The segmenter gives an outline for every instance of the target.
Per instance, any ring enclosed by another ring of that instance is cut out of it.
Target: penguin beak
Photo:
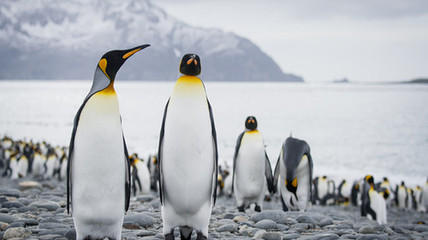
[[[196,59],[194,59],[193,57],[189,59],[186,63],[187,65],[191,65],[192,63],[193,62],[195,66],[198,64]]]
[[[133,55],[134,54],[143,49],[144,48],[136,48],[136,49],[129,51],[124,54],[122,58],[126,60],[127,59]]]

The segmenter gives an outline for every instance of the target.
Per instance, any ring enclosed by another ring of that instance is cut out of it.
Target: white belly
[[[177,214],[195,214],[205,204],[211,199],[211,195],[214,166],[214,149],[210,117],[206,97],[202,85],[194,84],[186,86],[184,90],[177,85],[171,97],[167,111],[167,116],[165,121],[162,154],[161,171],[163,175],[163,192],[165,197],[166,203],[171,206],[175,210]]]
[[[245,133],[242,139],[240,148],[237,156],[235,169],[234,188],[236,197],[244,201],[256,201],[264,194],[265,182],[265,158],[264,145],[262,135],[258,131],[256,132],[252,131],[251,133]]]
[[[116,95],[94,95],[87,103],[81,113],[78,127],[75,138],[72,165],[72,204],[74,219],[82,223],[82,225],[95,223],[102,219],[105,224],[112,224],[123,219],[125,204],[125,160],[122,133],[117,99]]]

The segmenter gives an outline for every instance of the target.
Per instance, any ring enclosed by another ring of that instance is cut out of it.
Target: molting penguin
[[[76,239],[121,239],[121,231],[125,212],[129,207],[130,187],[130,165],[125,141],[122,130],[118,99],[114,87],[115,76],[119,69],[128,58],[137,52],[150,45],[143,45],[126,50],[117,50],[108,52],[102,56],[97,65],[94,76],[92,88],[84,100],[75,117],[68,155],[69,159],[67,171],[67,211],[71,204],[76,234]]]
[[[307,209],[312,198],[312,182],[313,164],[309,146],[305,141],[290,137],[284,141],[275,169],[274,178],[274,183],[277,184],[279,179],[281,199],[284,211],[290,210],[295,211],[303,211]],[[274,189],[277,189],[275,185]]]
[[[387,224],[387,215],[385,199],[382,192],[380,193],[374,189],[374,178],[370,175],[366,175],[361,197],[362,198],[361,213],[362,216],[366,216],[375,220],[380,224]]]
[[[246,130],[239,135],[236,145],[233,162],[234,162],[233,169],[232,191],[234,192],[239,211],[244,212],[246,207],[255,202],[255,211],[261,212],[261,210],[266,190],[267,188],[269,192],[273,192],[272,171],[270,163],[266,153],[262,134],[257,129],[257,119],[253,116],[248,116],[245,122],[245,126]]]
[[[160,194],[163,223],[163,233],[167,239],[174,239],[173,231],[175,227],[180,227],[181,239],[190,239],[192,230],[197,230],[197,239],[206,239],[208,235],[208,227],[212,209],[216,199],[217,174],[218,168],[216,131],[211,107],[206,95],[204,84],[198,76],[201,71],[201,64],[199,56],[192,54],[185,54],[182,59],[179,67],[181,75],[176,82],[172,95],[166,105],[160,135],[159,149],[160,179]]]

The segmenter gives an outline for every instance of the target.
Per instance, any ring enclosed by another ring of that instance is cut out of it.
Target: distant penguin
[[[45,179],[50,179],[54,177],[56,165],[57,165],[58,158],[55,152],[51,148],[48,152],[46,160],[45,165],[46,170],[44,176]]]
[[[58,177],[60,181],[66,180],[67,176],[68,158],[67,158],[65,149],[63,149],[64,154],[62,156],[59,161],[60,164],[58,172]]]
[[[407,200],[408,196],[407,193],[407,189],[404,182],[403,180],[399,186],[398,184],[395,191],[396,203],[399,209],[406,209],[407,207]]]
[[[124,136],[122,130],[118,99],[114,87],[114,82],[117,72],[127,59],[137,52],[150,45],[143,45],[126,50],[117,50],[108,52],[102,56],[97,65],[94,76],[92,88],[84,100],[75,117],[69,149],[69,155],[67,185],[67,211],[71,205],[77,240],[86,239],[121,239],[121,231],[125,212],[128,208],[130,195],[130,165]]]
[[[377,192],[374,188],[374,181],[373,176],[367,175],[365,178],[365,182],[363,187],[362,196],[361,215],[376,220],[380,224],[387,224],[387,216],[386,205],[385,200],[383,194]]]
[[[160,135],[159,149],[160,179],[160,194],[163,223],[163,232],[166,239],[174,239],[173,229],[180,226],[181,238],[189,240],[193,229],[197,231],[197,239],[207,239],[212,207],[214,206],[216,198],[217,174],[217,147],[216,132],[211,107],[206,95],[204,84],[198,76],[201,72],[201,62],[199,56],[192,54],[187,54],[182,57],[179,69],[181,74],[176,83],[172,94],[166,105]]]
[[[418,184],[413,191],[414,193],[415,206],[416,204],[415,209],[419,212],[425,212],[426,210],[425,205],[424,207],[423,194],[423,190]]]
[[[351,198],[352,185],[350,184],[344,179],[342,181],[338,187],[338,203],[347,206],[349,205]]]
[[[392,193],[393,193],[392,188],[389,181],[387,177],[384,177],[382,183],[381,181],[378,185],[378,189],[382,189],[387,195],[385,195],[386,199],[385,198],[387,206],[388,207],[392,206],[391,205],[392,200],[394,197]]]
[[[256,118],[253,116],[248,116],[245,121],[245,131],[240,134],[237,141],[235,149],[234,158],[232,188],[232,192],[234,192],[238,208],[239,211],[244,212],[246,207],[255,202],[255,211],[261,212],[262,206],[266,190],[273,193],[272,172],[271,165],[266,153],[262,134],[257,129],[258,124]]]
[[[45,165],[46,160],[46,156],[43,155],[40,149],[37,148],[35,151],[33,159],[32,169],[32,173],[35,178],[39,179],[43,178],[46,170]]]
[[[139,159],[137,154],[133,154],[130,159],[131,163],[131,176],[132,174],[131,181],[131,186],[134,196],[141,195],[145,195],[150,194],[150,173],[147,166],[143,161],[144,160]]]
[[[280,195],[284,211],[304,211],[311,205],[309,205],[312,198],[312,182],[313,164],[309,146],[305,141],[290,137],[284,141],[275,169],[274,182],[277,185],[279,177],[280,191]],[[278,189],[275,186],[274,189]]]
[[[10,178],[13,179],[18,179],[19,177],[19,171],[18,166],[19,154],[16,150],[10,157],[9,161],[9,165],[8,167],[10,170]]]
[[[327,196],[329,188],[327,176],[324,176],[320,177],[316,177],[313,181],[313,204],[316,204],[325,205],[325,201],[323,202],[322,200]]]
[[[425,184],[422,189],[422,203],[425,207],[426,213],[428,210],[428,177],[427,180]]]
[[[21,178],[26,177],[28,172],[29,166],[30,165],[29,160],[26,155],[21,155],[18,161],[17,166],[17,173],[19,178]]]
[[[159,177],[159,167],[158,160],[156,155],[150,155],[148,159],[148,163],[147,164],[150,174],[150,182],[151,190],[155,191],[156,192],[158,191]]]
[[[406,206],[408,210],[414,210],[416,206],[415,197],[414,199],[414,194],[413,190],[409,187],[406,188],[407,193],[406,202]]]

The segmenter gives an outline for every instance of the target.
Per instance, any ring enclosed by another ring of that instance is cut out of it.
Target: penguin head
[[[245,125],[246,129],[251,130],[256,130],[257,128],[257,121],[255,117],[253,116],[249,116],[246,118]]]
[[[295,179],[290,180],[292,179],[285,180],[285,185],[288,191],[294,194],[297,200],[298,200],[297,194],[297,190],[298,184],[297,178],[293,178]]]
[[[201,62],[199,56],[195,54],[187,54],[183,56],[181,61],[180,63],[179,70],[181,74],[195,76],[199,75],[201,72]]]
[[[374,179],[372,175],[367,175],[365,178],[365,179],[369,184],[373,185],[374,183]]]
[[[139,46],[130,49],[124,50],[116,50],[110,51],[104,54],[101,58],[98,63],[98,66],[107,77],[110,81],[114,81],[117,72],[127,59],[137,52],[149,46],[151,46],[147,44]]]

